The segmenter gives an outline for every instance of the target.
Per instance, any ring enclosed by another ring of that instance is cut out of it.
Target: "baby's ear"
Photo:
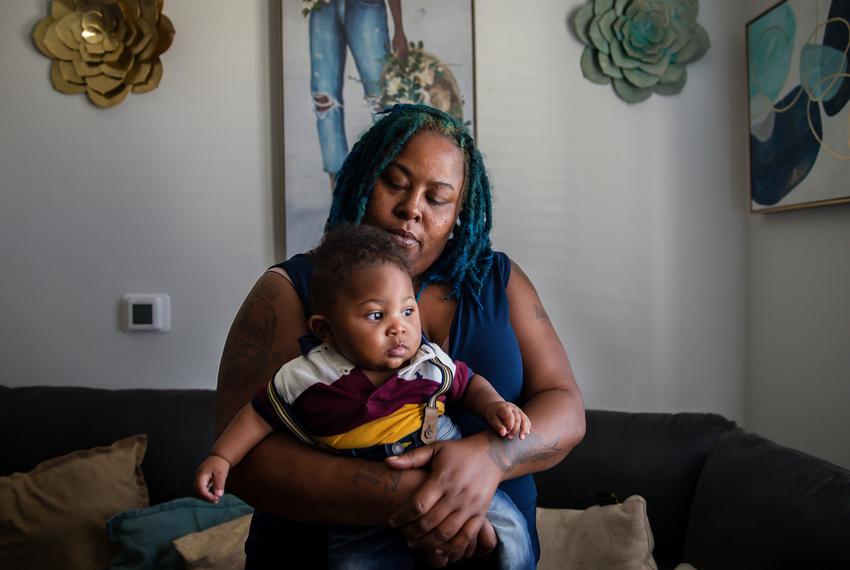
[[[314,335],[324,342],[329,343],[332,341],[332,337],[330,327],[327,318],[323,315],[316,314],[309,317],[308,322],[308,326]]]

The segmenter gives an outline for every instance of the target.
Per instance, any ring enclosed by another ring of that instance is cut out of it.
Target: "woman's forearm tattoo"
[[[394,498],[398,490],[402,474],[402,471],[389,471],[376,464],[366,463],[357,467],[355,472],[352,477],[352,482],[356,484],[363,483],[373,487],[382,486],[384,495],[390,499]]]
[[[277,293],[273,287],[258,286],[249,296],[243,304],[232,326],[224,347],[219,376],[219,385],[223,388],[239,389],[248,383],[256,382],[256,378],[265,378],[273,373],[271,363],[276,363],[275,355],[271,353],[277,320],[272,304]]]
[[[504,473],[508,473],[514,466],[548,460],[562,453],[558,446],[559,441],[556,437],[551,443],[546,444],[538,434],[531,432],[522,440],[517,438],[511,439],[499,438],[495,436],[489,437],[487,453],[490,458]]]

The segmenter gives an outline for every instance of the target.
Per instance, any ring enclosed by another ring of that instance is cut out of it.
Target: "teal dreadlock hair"
[[[465,155],[465,175],[463,203],[453,233],[440,257],[421,278],[419,294],[431,283],[447,283],[451,285],[451,296],[457,298],[463,285],[467,287],[477,305],[481,307],[479,296],[485,276],[490,272],[493,256],[489,238],[492,225],[491,188],[480,153],[467,129],[448,114],[426,105],[398,104],[382,112],[382,117],[360,137],[344,162],[337,176],[330,213],[325,226],[325,232],[343,223],[360,223],[365,215],[367,204],[377,178],[397,156],[411,137],[422,131],[436,132],[453,141]]]

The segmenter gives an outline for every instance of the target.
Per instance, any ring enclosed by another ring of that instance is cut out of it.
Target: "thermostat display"
[[[166,294],[128,294],[123,297],[123,327],[125,331],[130,332],[144,331],[165,332],[170,330],[170,297]]]

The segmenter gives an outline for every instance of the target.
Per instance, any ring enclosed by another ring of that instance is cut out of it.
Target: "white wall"
[[[217,364],[230,321],[258,273],[274,259],[271,108],[269,3],[202,0],[167,2],[164,9],[177,30],[173,45],[163,56],[164,76],[157,91],[130,97],[110,111],[93,107],[83,96],[66,96],[54,91],[48,80],[49,60],[36,51],[29,37],[34,25],[48,11],[48,1],[0,3],[0,222],[0,382],[13,385],[44,384],[110,387],[214,387]],[[172,296],[172,331],[166,334],[125,334],[118,330],[118,301],[126,292],[166,292]]]
[[[749,216],[748,231],[749,245],[747,307],[749,357],[745,413],[747,427],[783,444],[798,448],[850,468],[850,252],[850,205],[841,205]],[[744,22],[771,6],[773,1],[755,0]]]
[[[511,253],[534,281],[567,348],[589,407],[627,410],[716,411],[738,420],[742,418],[745,359],[745,203],[741,186],[746,166],[741,130],[744,119],[743,59],[728,5],[703,1],[699,19],[714,44],[705,58],[689,67],[689,79],[681,96],[652,98],[634,107],[619,100],[611,89],[583,80],[579,67],[582,46],[568,26],[568,14],[582,2],[524,2],[477,2],[479,138],[495,184],[495,245]]]
[[[4,200],[0,216],[0,315],[0,369],[4,383],[18,385],[37,383],[124,387],[211,387],[227,326],[256,274],[274,258],[276,157],[272,34],[278,2],[179,1],[164,6],[178,33],[165,57],[165,77],[158,91],[134,97],[109,112],[95,109],[82,98],[59,95],[47,83],[48,62],[31,45],[27,36],[47,6],[41,1],[0,4],[2,98],[0,102],[0,182]],[[566,19],[581,2],[482,0],[476,1],[479,134],[497,192],[495,245],[509,252],[534,280],[570,353],[590,407],[635,410],[706,410],[742,419],[745,363],[745,202],[741,196],[746,157],[739,133],[744,120],[742,44],[729,5],[704,1],[700,18],[714,42],[706,58],[691,67],[685,93],[629,107],[608,89],[584,81],[579,72],[580,45]],[[117,330],[117,300],[127,291],[163,291],[173,295],[173,331],[164,335],[127,335]]]

